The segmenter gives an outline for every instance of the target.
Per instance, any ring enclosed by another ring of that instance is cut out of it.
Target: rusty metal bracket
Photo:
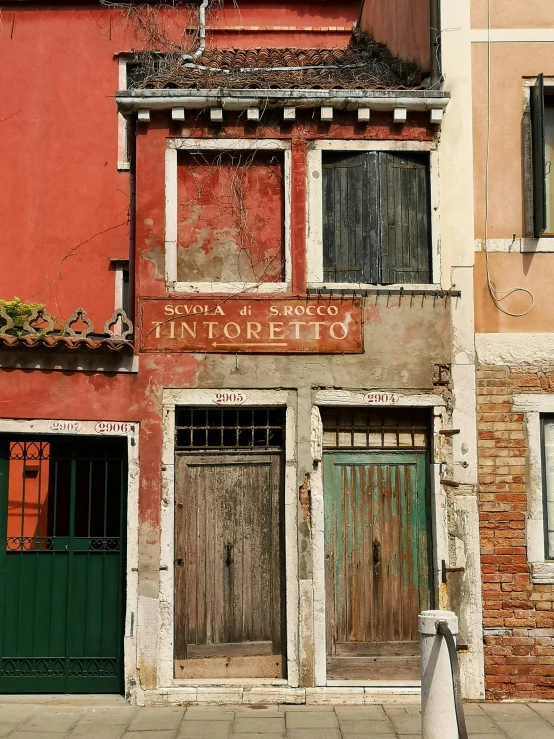
[[[452,573],[465,573],[465,567],[446,567],[446,561],[443,559],[441,563],[442,581],[443,585],[447,583],[447,574]]]

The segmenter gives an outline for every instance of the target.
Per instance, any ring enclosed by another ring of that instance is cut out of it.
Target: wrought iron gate
[[[1,435],[0,442],[0,533],[6,545],[0,547],[0,693],[43,692],[121,692],[123,680],[123,648],[126,492],[126,440],[86,437]]]

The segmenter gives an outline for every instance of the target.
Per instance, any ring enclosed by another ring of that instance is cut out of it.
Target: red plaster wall
[[[179,151],[178,156],[178,260],[177,281],[204,281],[210,279],[220,282],[284,282],[284,156],[282,152],[236,151],[226,152],[213,151],[195,152]]]
[[[360,29],[370,34],[378,41],[386,44],[393,55],[418,64],[422,70],[428,71],[430,67],[430,23],[429,0],[365,0],[363,6],[360,22]]]
[[[4,262],[0,271],[0,297],[44,302],[50,311],[65,320],[78,305],[84,308],[97,326],[102,324],[114,309],[114,272],[109,270],[109,259],[128,257],[128,229],[129,181],[127,172],[117,172],[117,114],[113,95],[118,86],[118,64],[114,54],[144,45],[120,11],[95,4],[36,6],[19,3],[3,5],[0,27],[0,90],[3,102],[0,118],[0,135],[3,175],[0,179],[0,253]],[[208,32],[208,42],[220,46],[340,46],[348,43],[350,33],[316,29],[348,27],[356,19],[359,1],[306,3],[290,0],[286,3],[242,2],[236,7],[227,1],[224,9],[208,15],[208,27],[241,26],[249,31]],[[177,30],[195,21],[195,14],[185,10],[167,22]],[[283,29],[268,32],[267,27]]]

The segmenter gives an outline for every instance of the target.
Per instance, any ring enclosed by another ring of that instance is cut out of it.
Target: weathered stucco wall
[[[3,5],[0,29],[0,65],[11,72],[0,77],[0,88],[6,101],[0,119],[4,175],[0,182],[0,206],[3,216],[0,251],[7,261],[0,273],[0,297],[44,302],[51,312],[65,320],[78,305],[86,309],[96,326],[104,323],[114,309],[114,273],[110,268],[110,259],[128,257],[129,174],[118,170],[118,120],[113,95],[120,85],[117,53],[145,47],[132,13],[99,5],[34,7],[19,3]],[[298,3],[292,0],[271,7],[259,2],[225,3],[224,9],[208,13],[208,44],[226,47],[273,46],[346,46],[360,5],[356,0],[339,3]],[[183,26],[194,30],[196,11],[186,8],[171,15],[165,10],[163,27],[176,35]]]
[[[551,6],[543,0],[530,0],[524,4],[518,0],[490,0],[491,28],[515,29],[526,28],[552,28],[554,24]],[[488,26],[488,0],[471,0],[471,21],[472,27],[482,29]]]
[[[378,41],[387,45],[392,54],[403,59],[417,63],[423,70],[428,71],[430,67],[430,41],[429,0],[369,0],[365,0],[360,19],[360,26],[361,30],[370,34]]]

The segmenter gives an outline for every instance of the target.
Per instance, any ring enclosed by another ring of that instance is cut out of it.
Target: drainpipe
[[[440,0],[430,0],[430,77],[431,87],[435,87],[439,84],[441,77],[440,48]]]
[[[182,57],[183,60],[188,60],[195,59],[201,56],[204,51],[206,43],[206,10],[209,4],[210,0],[202,0],[199,10],[199,21],[198,30],[199,44],[197,50],[192,54],[184,54]]]
[[[136,327],[136,312],[135,308],[136,288],[136,282],[137,278],[136,271],[136,114],[127,118],[127,129],[130,165],[129,192],[130,197],[129,214],[129,307],[130,313],[129,317]]]

